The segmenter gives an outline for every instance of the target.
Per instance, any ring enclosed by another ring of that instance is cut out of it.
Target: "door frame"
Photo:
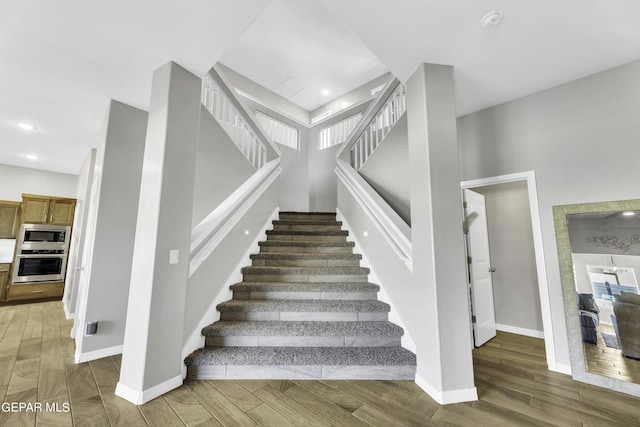
[[[535,257],[543,327],[545,346],[547,364],[549,369],[553,371],[567,373],[558,366],[555,353],[555,346],[549,294],[549,290],[546,267],[544,260],[544,254],[536,180],[534,171],[528,171],[526,172],[516,173],[472,180],[464,181],[460,183],[461,189],[472,189],[478,187],[521,181],[526,181],[529,201]]]

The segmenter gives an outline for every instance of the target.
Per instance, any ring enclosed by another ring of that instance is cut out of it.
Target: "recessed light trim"
[[[19,122],[15,125],[18,127],[23,130],[28,131],[32,131],[36,130],[36,127],[33,125],[29,123],[23,122]]]

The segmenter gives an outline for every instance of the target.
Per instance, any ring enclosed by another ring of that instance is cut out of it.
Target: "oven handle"
[[[15,256],[17,257],[15,258],[65,258],[68,256],[65,254],[19,254]]]

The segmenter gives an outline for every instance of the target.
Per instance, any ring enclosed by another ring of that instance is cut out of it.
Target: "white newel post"
[[[186,287],[187,287],[197,141],[199,124],[201,80],[175,63],[171,62],[154,72],[147,131],[130,289],[120,379],[116,389],[117,395],[137,404],[146,402],[182,384],[182,353]]]
[[[416,339],[418,361],[416,382],[440,403],[452,403],[478,399],[474,383],[470,333],[462,226],[462,215],[453,74],[451,66],[421,64],[407,83],[407,109],[409,152],[411,173],[411,215],[415,295],[423,300],[424,334]]]

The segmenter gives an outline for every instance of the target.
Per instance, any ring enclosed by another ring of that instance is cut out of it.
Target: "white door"
[[[484,196],[468,189],[463,189],[464,204],[465,226],[469,264],[470,286],[472,310],[472,318],[475,346],[479,347],[496,335],[496,329],[494,305],[492,282],[492,270],[490,257],[486,213]]]

